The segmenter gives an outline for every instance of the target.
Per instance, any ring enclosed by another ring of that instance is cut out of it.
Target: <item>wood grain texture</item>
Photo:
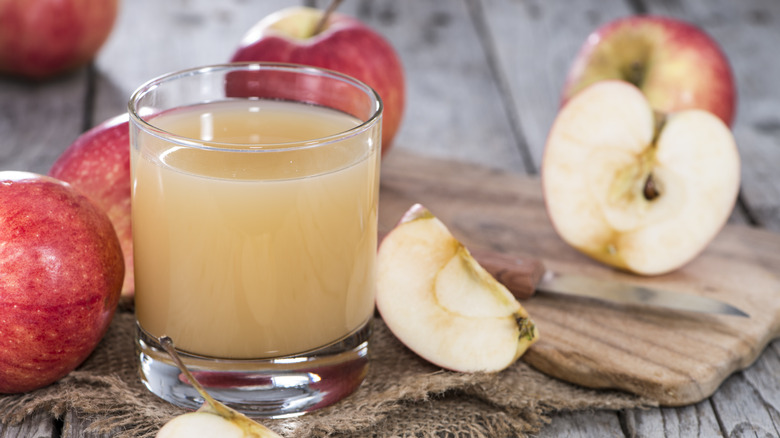
[[[78,415],[73,411],[68,411],[65,415],[61,431],[62,435],[62,438],[109,438],[116,435],[119,431],[116,433],[98,433],[90,430],[89,427],[92,422],[89,418]]]
[[[475,3],[482,11],[485,31],[489,34],[485,40],[493,47],[488,47],[495,55],[499,80],[506,84],[507,91],[512,100],[514,121],[520,128],[537,170],[540,166],[547,134],[560,107],[560,97],[566,74],[577,52],[587,36],[600,25],[617,17],[627,15],[631,12],[627,3],[620,0],[592,0],[571,2],[535,0],[520,2],[509,0],[487,0]]]
[[[95,113],[92,121],[93,125],[127,110],[127,102],[132,92],[145,82],[159,75],[175,71],[204,65],[228,62],[246,32],[263,17],[285,7],[296,5],[296,1],[282,0],[267,0],[260,2],[193,0],[133,0],[120,2],[121,7],[115,29],[96,60],[96,84]]]
[[[87,94],[87,72],[85,68],[53,81],[40,83],[9,79],[0,81],[0,131],[3,135],[0,144],[0,170],[23,170],[46,174],[56,159],[75,139],[81,133],[85,111],[84,105]]]
[[[0,422],[0,437],[7,438],[54,438],[59,436],[59,429],[53,417],[47,413],[43,412],[32,415],[30,420],[17,425],[5,425]]]
[[[545,295],[535,296],[524,304],[540,330],[541,340],[523,357],[526,362],[552,376],[588,387],[621,389],[651,398],[664,405],[677,406],[696,403],[712,395],[724,380],[735,371],[748,367],[780,332],[780,239],[778,234],[737,225],[728,225],[701,255],[681,269],[666,275],[649,278],[618,272],[594,262],[562,243],[547,219],[538,180],[459,164],[399,154],[389,157],[383,166],[380,222],[383,227],[392,226],[402,211],[414,202],[422,203],[453,229],[453,233],[469,246],[488,247],[510,253],[529,253],[542,259],[552,271],[581,274],[712,297],[736,305],[752,316],[748,318],[696,314],[641,306],[620,306],[591,300]]]
[[[394,146],[429,156],[465,160],[501,169],[523,172],[524,167],[508,117],[502,102],[502,91],[494,82],[489,62],[464,0],[432,1],[397,1],[381,2],[361,0],[343,3],[339,10],[357,17],[382,34],[397,49],[405,70],[407,103],[402,122]]]

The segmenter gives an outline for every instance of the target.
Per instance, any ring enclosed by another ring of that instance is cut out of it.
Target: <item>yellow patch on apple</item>
[[[464,372],[497,372],[514,363],[539,337],[538,331],[526,311],[506,287],[493,278],[471,255],[467,249],[454,237],[444,224],[420,204],[411,208],[396,227],[386,236],[379,247],[377,263],[378,267],[377,308],[388,327],[401,342],[425,360],[449,370]]]
[[[609,79],[592,85],[576,95],[560,111],[549,133],[542,163],[542,185],[549,217],[561,238],[575,248],[603,263],[638,274],[649,275],[663,274],[679,268],[694,259],[722,229],[734,207],[740,183],[740,160],[736,144],[730,129],[718,117],[704,110],[692,109],[663,114],[654,112],[641,90],[626,82]]]

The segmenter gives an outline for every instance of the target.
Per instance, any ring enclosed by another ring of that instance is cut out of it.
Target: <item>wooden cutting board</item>
[[[490,249],[507,253],[539,257],[552,270],[609,278],[708,296],[730,303],[750,314],[750,318],[691,313],[643,306],[620,306],[592,300],[541,294],[523,302],[540,331],[541,339],[522,357],[528,364],[551,376],[587,387],[620,389],[654,399],[662,405],[679,406],[697,402],[710,396],[731,373],[748,367],[780,332],[780,235],[739,225],[728,225],[698,258],[675,272],[658,277],[641,277],[619,272],[595,262],[566,245],[555,233],[546,215],[539,179],[487,169],[473,165],[420,157],[398,148],[388,155],[383,162],[380,202],[380,232],[387,232],[413,203],[422,203],[438,216],[467,247]]]

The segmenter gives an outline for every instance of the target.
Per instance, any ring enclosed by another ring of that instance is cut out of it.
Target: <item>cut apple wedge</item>
[[[408,211],[400,222],[382,241],[378,254],[378,280],[376,303],[383,320],[392,332],[404,345],[429,362],[450,370],[465,372],[493,372],[502,370],[516,361],[538,338],[538,331],[525,310],[509,291],[476,262],[469,252],[450,232],[443,223],[418,203]]]
[[[542,185],[548,213],[556,230],[563,240],[584,253],[606,264],[639,274],[650,275],[666,273],[684,265],[701,252],[725,224],[735,204],[740,182],[740,158],[731,130],[717,117],[703,110],[685,110],[664,115],[655,113],[639,89],[626,82],[609,80],[596,83],[576,95],[559,113],[549,133],[542,162]]]

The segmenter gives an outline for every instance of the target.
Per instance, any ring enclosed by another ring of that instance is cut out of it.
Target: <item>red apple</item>
[[[44,79],[77,68],[91,61],[104,43],[113,28],[118,10],[118,0],[0,0],[0,72],[36,79]]]
[[[383,101],[383,155],[389,151],[402,119],[405,102],[405,90],[404,71],[399,56],[391,45],[376,31],[354,18],[344,14],[332,13],[322,31],[313,33],[324,12],[315,8],[303,7],[292,7],[267,16],[250,29],[230,61],[279,62],[306,65],[329,69],[354,77],[375,89]]]
[[[115,233],[107,216],[85,196],[68,184],[50,177],[24,172],[0,171],[0,291],[0,393],[15,393],[31,391],[59,380],[83,362],[95,348],[104,335],[117,308],[124,271],[121,249]]]
[[[49,176],[68,182],[90,198],[95,204],[106,212],[112,223],[118,236],[123,251],[125,263],[125,276],[121,294],[125,297],[132,297],[134,293],[134,272],[131,217],[131,188],[129,131],[128,116],[123,114],[107,120],[79,136],[57,160],[49,171]]]
[[[634,16],[616,20],[603,25],[587,37],[568,73],[563,92],[564,103],[577,93],[595,82],[607,79],[620,79],[636,85],[648,99],[653,109],[666,113],[687,109],[703,109],[716,115],[730,127],[735,115],[737,95],[732,71],[727,58],[716,41],[699,28],[689,23],[671,18],[659,16]]]

